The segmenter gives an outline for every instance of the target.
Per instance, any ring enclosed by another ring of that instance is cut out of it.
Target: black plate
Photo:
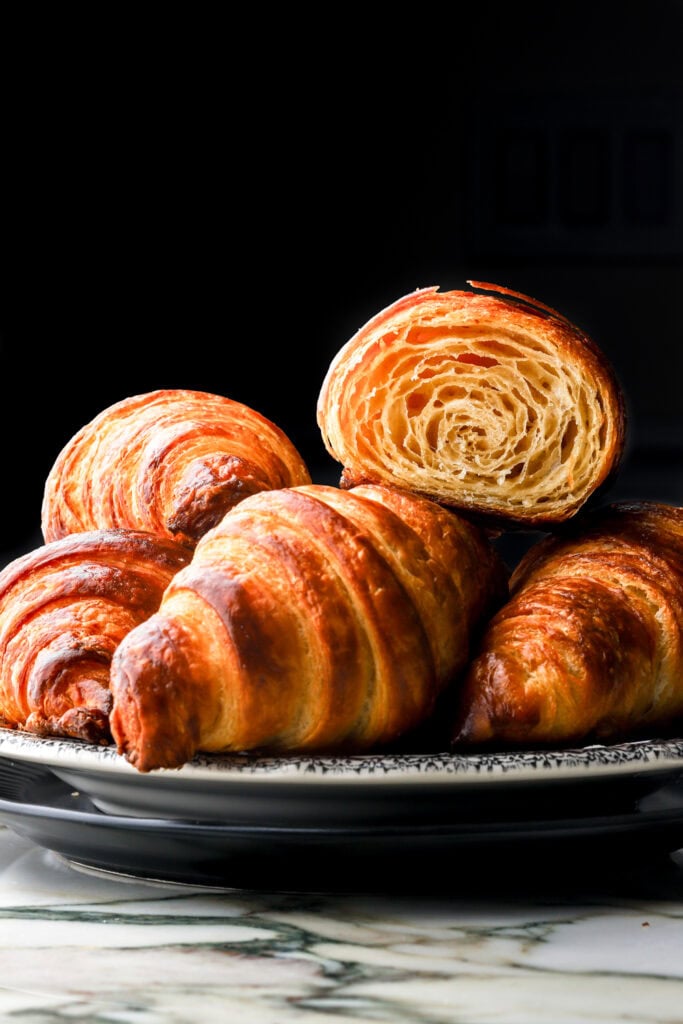
[[[48,769],[73,789],[90,797],[95,807],[106,814],[234,826],[321,830],[394,825],[400,832],[411,833],[416,826],[489,825],[549,819],[581,819],[631,813],[636,801],[683,777],[683,739],[657,739],[556,750],[507,751],[472,754],[449,752],[368,754],[356,756],[308,756],[198,755],[179,769],[138,773],[114,748],[0,729],[0,757]]]
[[[630,809],[592,808],[590,815],[564,814],[557,802],[552,814],[538,816],[487,820],[469,814],[448,824],[348,825],[337,827],[272,827],[265,825],[235,825],[116,815],[100,811],[88,796],[74,790],[47,768],[0,758],[0,821],[25,838],[66,858],[74,865],[130,877],[218,888],[300,892],[457,891],[475,886],[475,874],[489,889],[493,880],[531,878],[540,871],[563,872],[590,863],[592,871],[599,864],[669,853],[683,847],[683,786],[667,783],[632,801]]]

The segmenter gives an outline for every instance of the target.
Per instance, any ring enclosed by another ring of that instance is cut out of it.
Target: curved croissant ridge
[[[9,727],[47,735],[64,735],[99,743],[111,740],[107,718],[111,707],[109,672],[113,651],[130,630],[156,611],[174,574],[189,562],[190,552],[185,546],[144,532],[111,530],[76,534],[41,546],[9,563],[0,573],[0,720]]]
[[[670,726],[683,717],[683,508],[650,502],[620,503],[600,509],[563,536],[549,537],[528,549],[510,579],[511,598],[491,619],[464,679],[454,734],[455,745],[521,745],[614,740]]]
[[[191,564],[175,576],[156,615],[129,633],[117,650],[112,664],[112,732],[120,752],[141,771],[178,766],[199,751],[362,751],[388,743],[425,720],[437,697],[466,663],[472,631],[507,589],[507,573],[483,531],[433,502],[397,490],[368,485],[349,491],[313,484],[266,492],[246,498],[198,542]]]
[[[592,341],[558,313],[513,292],[498,296],[425,288],[408,295],[373,318],[339,351],[329,368],[318,399],[318,421],[327,450],[343,467],[343,487],[367,480],[398,484],[450,505],[524,523],[560,522],[576,512],[614,469],[622,454],[625,430],[623,397],[610,365]]]
[[[223,396],[189,390],[165,389],[126,398],[103,410],[65,445],[47,477],[40,521],[46,542],[89,529],[123,528],[138,529],[181,541],[191,546],[231,508],[247,495],[274,488],[310,483],[310,474],[299,452],[280,428],[251,407]]]

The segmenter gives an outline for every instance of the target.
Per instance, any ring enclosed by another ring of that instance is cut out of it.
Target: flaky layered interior
[[[624,436],[618,387],[602,361],[570,324],[504,301],[471,293],[436,294],[428,289],[374,320],[342,349],[330,367],[319,398],[318,421],[328,450],[342,465],[349,485],[369,478],[405,486],[454,505],[497,512],[519,519],[562,519],[581,506],[614,467]]]

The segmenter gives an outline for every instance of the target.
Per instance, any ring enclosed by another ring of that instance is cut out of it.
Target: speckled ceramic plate
[[[44,767],[78,792],[86,794],[98,809],[111,814],[240,825],[335,827],[366,825],[449,824],[459,820],[518,820],[532,813],[540,819],[556,813],[559,800],[565,816],[628,809],[643,795],[683,779],[683,739],[663,739],[561,750],[474,754],[383,754],[348,757],[311,757],[199,756],[179,769],[139,773],[111,747],[98,747],[75,741],[41,738],[10,730],[0,730],[0,758]]]
[[[478,806],[452,805],[449,822],[415,821],[405,807],[403,823],[351,822],[333,826],[250,824],[187,821],[110,814],[98,809],[89,797],[61,780],[48,767],[0,759],[0,822],[25,838],[61,856],[74,866],[120,877],[221,888],[302,892],[427,892],[471,896],[476,892],[519,892],[521,886],[553,884],[565,888],[577,874],[611,878],[616,870],[644,862],[654,868],[683,846],[683,788],[674,785],[664,786],[623,806],[573,807],[556,798],[541,816],[538,806],[517,807],[517,817],[511,817],[507,805],[483,817]]]

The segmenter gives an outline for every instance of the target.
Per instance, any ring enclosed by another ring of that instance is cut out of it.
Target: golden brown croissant
[[[360,751],[381,745],[405,733],[428,715],[438,695],[466,663],[473,628],[507,589],[507,573],[493,547],[479,528],[432,502],[389,488],[365,485],[349,491],[315,484],[260,493],[244,500],[197,543],[192,562],[171,581],[158,612],[126,636],[113,657],[111,679],[114,702],[110,725],[120,753],[141,771],[179,766],[199,751]]]
[[[124,528],[143,530],[193,544],[235,504],[249,494],[268,489],[309,483],[311,478],[301,455],[280,428],[251,408],[226,397],[189,390],[160,390],[124,399],[101,412],[65,445],[49,473],[44,490],[41,522],[44,539],[48,542],[69,534],[95,529]]]
[[[127,632],[157,610],[164,590],[175,573],[190,561],[192,551],[172,541],[135,531],[111,530],[77,534],[46,544],[12,561],[0,573],[0,721],[7,726],[41,734],[69,736],[99,743],[112,741],[107,722],[111,703],[109,672],[113,651]]]
[[[341,486],[348,487],[364,482],[395,484],[490,522],[513,528],[557,524],[570,518],[614,474],[623,453],[625,434],[624,399],[613,369],[595,343],[560,314],[526,297],[494,285],[468,282],[478,288],[496,291],[497,295],[423,288],[407,295],[372,318],[338,352],[329,367],[318,398],[317,419],[328,453],[342,465]]]
[[[492,618],[466,676],[454,737],[454,744],[542,745],[624,738],[668,727],[683,717],[683,508],[652,502],[617,502],[574,522],[566,536],[546,537],[527,551],[510,578],[511,598]]]

